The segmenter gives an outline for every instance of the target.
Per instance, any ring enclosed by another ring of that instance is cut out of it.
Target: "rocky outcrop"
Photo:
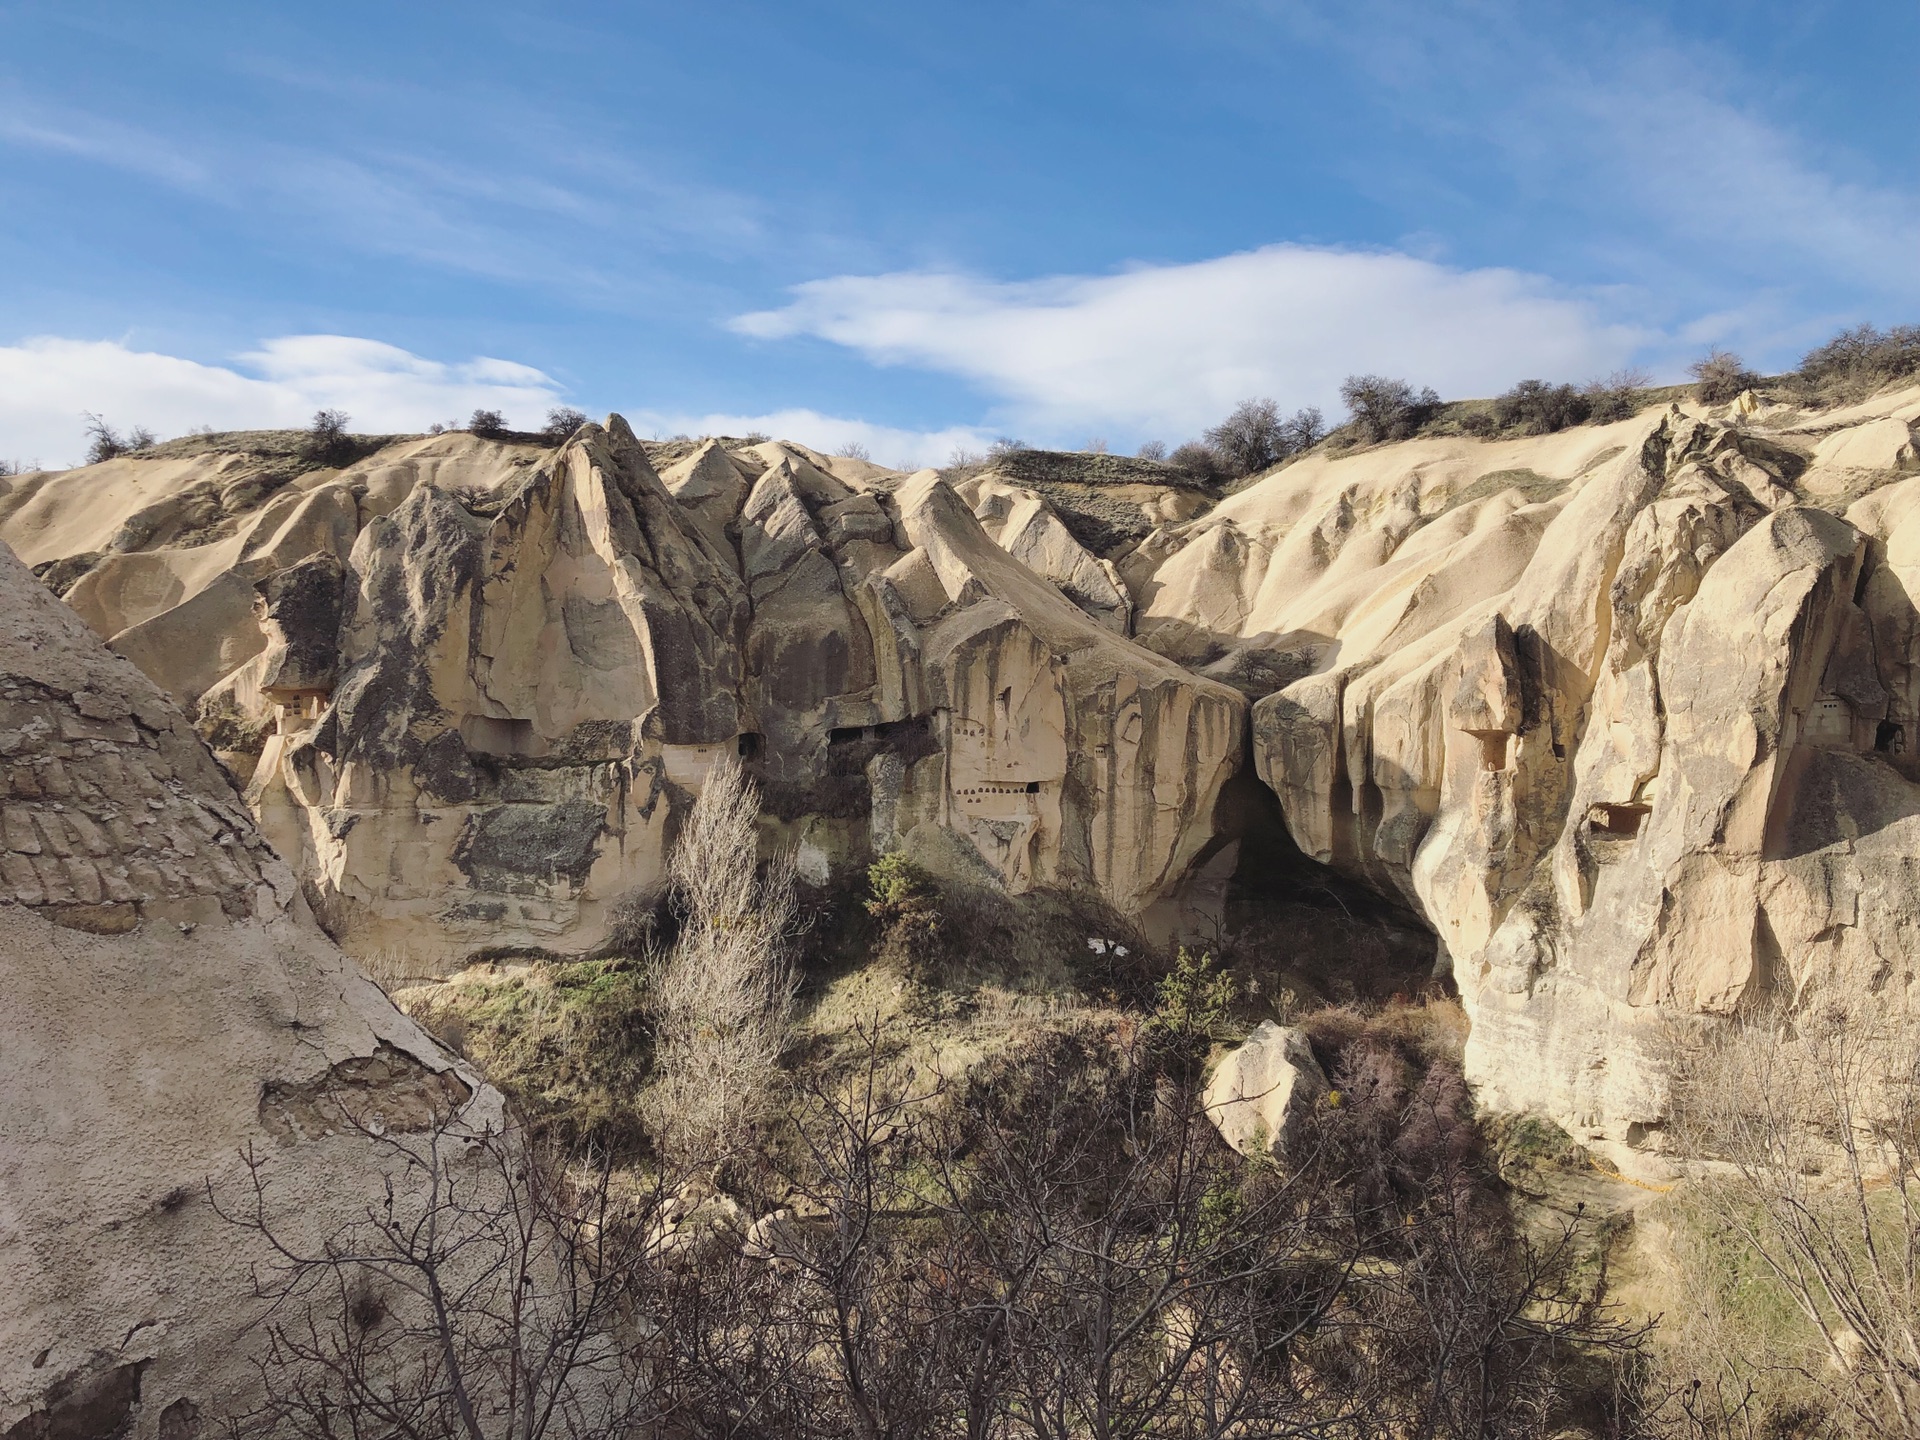
[[[1258,1026],[1246,1041],[1224,1055],[1210,1076],[1202,1098],[1206,1114],[1227,1143],[1244,1156],[1285,1159],[1291,1146],[1296,1146],[1315,1105],[1328,1096],[1330,1087],[1303,1031],[1268,1021]]]
[[[0,545],[0,980],[7,996],[0,1018],[0,1434],[178,1436],[195,1416],[212,1432],[230,1403],[245,1404],[254,1376],[248,1358],[261,1340],[250,1266],[270,1259],[256,1238],[221,1220],[208,1204],[209,1187],[232,1202],[246,1195],[248,1147],[269,1167],[269,1211],[285,1238],[309,1245],[381,1200],[391,1159],[344,1115],[374,1116],[393,1134],[461,1117],[462,1125],[497,1125],[500,1098],[400,1013],[307,917],[294,874],[267,848],[235,791],[181,712],[131,664],[113,655]],[[413,1181],[394,1170],[403,1198]]]
[[[1912,917],[1920,907],[1909,854],[1920,793],[1907,745],[1916,725],[1914,608],[1900,544],[1920,487],[1887,466],[1856,479],[1843,515],[1807,479],[1842,455],[1901,461],[1882,416],[1831,434],[1674,410],[1629,423],[1518,442],[1425,441],[1287,468],[1156,543],[1165,556],[1136,588],[1143,639],[1209,672],[1270,688],[1252,708],[1255,757],[1303,850],[1415,905],[1433,926],[1473,1023],[1467,1065],[1483,1099],[1502,1109],[1543,1109],[1584,1139],[1657,1147],[1666,1110],[1667,1055],[1689,1032],[1779,987],[1816,988],[1838,969],[1875,979],[1889,1005],[1909,1004]],[[1882,401],[1882,409],[1916,408],[1912,394]]]
[[[240,774],[263,830],[304,879],[319,916],[350,951],[433,972],[500,951],[588,952],[615,939],[625,908],[653,900],[674,826],[722,749],[749,755],[767,802],[770,841],[795,847],[805,877],[820,883],[900,847],[949,869],[964,857],[1008,887],[1087,887],[1136,916],[1170,896],[1212,836],[1214,798],[1241,760],[1244,700],[1127,639],[1129,599],[1113,565],[1083,548],[1039,495],[977,476],[965,500],[932,471],[913,477],[779,443],[660,447],[660,466],[617,416],[552,451],[455,435],[388,446],[348,470],[306,473],[250,509],[208,511],[193,529],[126,521],[119,493],[135,486],[166,514],[207,487],[168,458],[155,484],[132,460],[30,481],[0,500],[0,533],[19,539],[94,628],[200,711],[202,728]],[[68,506],[94,503],[109,534],[87,532]],[[191,655],[147,637],[197,627]],[[231,461],[212,452],[202,467],[226,475]]]
[[[264,827],[348,947],[442,970],[492,948],[588,951],[616,933],[625,898],[652,895],[676,820],[721,748],[748,753],[764,788],[768,840],[793,847],[808,879],[845,875],[889,848],[1024,887],[1088,888],[1161,933],[1198,925],[1241,862],[1230,829],[1258,811],[1222,789],[1248,756],[1299,849],[1423,917],[1474,1021],[1467,1062],[1483,1096],[1503,1108],[1544,1110],[1585,1141],[1660,1145],[1668,1046],[1772,990],[1855,970],[1907,1004],[1920,676],[1916,390],[1839,411],[1807,412],[1751,394],[1712,412],[1684,404],[1615,424],[1499,442],[1447,435],[1347,452],[1326,446],[1222,499],[1149,462],[1016,451],[952,475],[903,475],[779,442],[639,443],[616,417],[554,450],[454,436],[396,442],[344,471],[315,471],[266,489],[217,449],[21,479],[0,496],[0,524],[96,629],[186,700],[238,769]]]

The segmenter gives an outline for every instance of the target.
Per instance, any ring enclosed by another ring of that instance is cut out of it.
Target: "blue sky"
[[[347,408],[360,428],[416,428],[491,403],[529,425],[553,402],[627,413],[645,433],[755,426],[829,447],[858,439],[884,462],[932,462],[998,433],[1058,445],[1186,439],[1247,394],[1336,410],[1342,375],[1377,369],[1456,395],[1490,393],[1522,377],[1584,379],[1632,363],[1669,379],[1712,343],[1782,367],[1844,323],[1920,321],[1920,136],[1910,64],[1920,49],[1920,5],[1696,0],[1686,6],[1279,0],[919,3],[223,3],[0,3],[0,457],[70,462],[81,448],[81,409],[170,435],[196,425],[296,424],[322,402]]]

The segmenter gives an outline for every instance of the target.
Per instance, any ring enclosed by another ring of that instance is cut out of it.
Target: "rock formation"
[[[1301,850],[1419,913],[1472,1016],[1471,1077],[1494,1105],[1545,1111],[1584,1139],[1658,1147],[1665,1108],[1665,1045],[1770,990],[1857,969],[1905,1005],[1912,940],[1920,663],[1913,596],[1920,579],[1919,391],[1820,413],[1747,396],[1713,411],[1689,404],[1531,439],[1433,436],[1349,452],[1326,446],[1221,499],[1148,462],[1017,452],[956,474],[905,476],[781,443],[643,444],[615,417],[556,450],[460,435],[394,442],[356,465],[264,484],[223,441],[17,482],[0,497],[0,528],[92,626],[199,712],[203,729],[251,780],[249,800],[347,947],[446,969],[493,946],[586,952],[616,931],[624,897],[651,895],[676,817],[720,746],[750,753],[768,802],[767,829],[819,881],[902,847],[936,868],[981,865],[1008,887],[1082,887],[1166,931],[1238,864],[1221,787],[1248,760]]]
[[[212,1435],[226,1403],[249,1394],[258,1317],[248,1266],[269,1256],[209,1208],[208,1187],[234,1201],[246,1192],[245,1148],[267,1161],[272,1211],[287,1237],[307,1244],[378,1201],[386,1178],[376,1145],[329,1119],[329,1099],[346,1092],[398,1132],[459,1109],[471,1125],[497,1124],[500,1098],[399,1013],[307,917],[294,874],[270,852],[230,783],[179,710],[130,663],[113,655],[0,545],[0,971],[7,998],[0,1018],[0,1436]]]
[[[1838,427],[1831,416],[1765,426],[1675,409],[1624,423],[1522,441],[1420,440],[1344,459],[1315,457],[1270,476],[1196,521],[1148,542],[1162,556],[1135,591],[1145,643],[1263,694],[1251,711],[1255,759],[1304,851],[1411,902],[1432,925],[1472,1019],[1469,1077],[1496,1108],[1543,1110],[1585,1139],[1657,1146],[1665,1109],[1665,1047],[1775,986],[1813,987],[1839,966],[1875,978],[1890,1004],[1907,1005],[1919,895],[1910,861],[1920,790],[1908,740],[1919,721],[1909,537],[1920,481],[1900,479],[1920,398],[1911,390]]]
[[[1223,1056],[1209,1077],[1203,1099],[1206,1114],[1225,1140],[1242,1155],[1284,1158],[1315,1104],[1328,1095],[1329,1085],[1303,1030],[1266,1021],[1257,1027],[1247,1040]]]
[[[313,470],[247,503],[244,456],[208,447],[196,472],[173,460],[129,461],[28,480],[0,499],[0,534],[12,539],[99,632],[200,713],[203,729],[250,783],[246,794],[268,836],[308,883],[316,912],[349,950],[431,972],[506,949],[589,952],[616,931],[624,906],[654,898],[673,825],[723,746],[753,757],[775,842],[794,846],[807,879],[854,871],[877,853],[958,838],[1004,885],[1089,887],[1133,915],[1168,897],[1211,837],[1215,796],[1240,759],[1245,700],[1125,639],[1129,603],[1113,566],[1082,548],[1038,495],[985,476],[963,497],[930,471],[911,477],[781,444],[660,451],[661,471],[618,416],[555,450],[452,436],[398,443],[343,471]]]

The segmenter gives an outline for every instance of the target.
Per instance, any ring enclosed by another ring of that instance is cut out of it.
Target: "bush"
[[[884,929],[876,953],[878,958],[913,973],[923,971],[929,942],[943,929],[939,898],[930,876],[899,852],[886,854],[868,868],[868,896],[863,907]]]
[[[1002,436],[991,442],[987,451],[988,461],[998,460],[1025,451],[1030,447],[1023,440]]]
[[[498,438],[506,433],[507,428],[504,416],[498,411],[483,409],[477,409],[472,412],[467,429],[474,435],[481,438]]]
[[[1341,386],[1341,397],[1349,409],[1352,421],[1368,444],[1409,438],[1438,413],[1441,403],[1439,396],[1429,386],[1416,393],[1407,382],[1376,375],[1348,376]]]
[[[1167,457],[1167,448],[1164,443],[1156,440],[1151,440],[1141,444],[1135,453],[1137,458],[1155,462],[1164,462]]]
[[[837,457],[862,461],[871,462],[871,453],[867,447],[854,441],[846,441],[834,453]]]
[[[1202,1042],[1225,1037],[1227,1023],[1238,992],[1233,975],[1215,962],[1210,952],[1194,954],[1182,945],[1178,950],[1174,969],[1158,981],[1156,1006],[1148,1025],[1151,1031],[1164,1034],[1177,1041]]]
[[[659,1079],[650,1096],[651,1129],[661,1153],[693,1165],[719,1162],[739,1151],[770,1108],[779,1079],[778,1060],[786,1039],[795,982],[788,949],[797,914],[791,856],[778,856],[763,867],[758,864],[758,791],[735,758],[724,754],[712,768],[675,844],[668,869],[680,930],[673,952],[660,963],[651,982]]]
[[[1569,384],[1550,384],[1535,378],[1520,382],[1494,401],[1494,420],[1500,429],[1527,435],[1549,434],[1585,422],[1591,415],[1591,404],[1586,396]]]
[[[148,447],[155,443],[155,436],[144,427],[136,426],[124,436],[117,432],[101,417],[91,412],[83,412],[86,420],[86,433],[89,439],[86,464],[97,464]]]
[[[565,443],[577,430],[588,422],[588,416],[583,412],[573,407],[553,407],[547,413],[541,436],[549,443],[556,445]]]
[[[1602,424],[1628,419],[1638,412],[1645,400],[1644,392],[1650,384],[1650,376],[1639,368],[1628,368],[1614,372],[1603,380],[1590,381],[1581,389],[1588,406],[1590,422]]]
[[[1200,441],[1189,441],[1176,448],[1166,459],[1167,465],[1186,472],[1203,483],[1212,484],[1230,478],[1224,460],[1212,446]]]
[[[1687,368],[1696,381],[1696,396],[1704,404],[1719,404],[1731,401],[1743,392],[1760,383],[1761,377],[1749,370],[1738,355],[1716,348]]]
[[[1283,420],[1273,399],[1260,398],[1242,401],[1225,420],[1205,433],[1205,443],[1219,458],[1219,467],[1232,479],[1259,473],[1317,443],[1326,434],[1322,412],[1310,406]]]
[[[349,463],[353,457],[354,447],[347,431],[349,416],[336,409],[322,409],[315,412],[300,448],[301,458],[312,464],[320,466],[335,466]]]
[[[1892,382],[1920,374],[1920,326],[1899,326],[1883,333],[1869,324],[1842,331],[1825,344],[1807,353],[1796,376],[1805,388],[1849,394],[1866,394]]]

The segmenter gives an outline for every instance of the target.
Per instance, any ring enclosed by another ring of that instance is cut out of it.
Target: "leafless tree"
[[[650,1126],[664,1151],[682,1160],[718,1162],[742,1147],[777,1096],[780,1054],[785,1043],[795,982],[788,947],[795,926],[796,904],[791,857],[780,855],[761,865],[758,853],[758,792],[737,758],[724,754],[714,765],[673,849],[668,873],[681,928],[673,948],[656,969],[653,984],[658,1080],[649,1099]]]
[[[1440,410],[1440,397],[1429,387],[1416,392],[1406,381],[1375,375],[1348,376],[1340,388],[1341,398],[1348,407],[1352,421],[1369,443],[1408,438]]]
[[[1723,1161],[1724,1174],[1703,1179],[1694,1192],[1720,1225],[1746,1245],[1802,1320],[1809,1347],[1797,1366],[1801,1379],[1861,1433],[1920,1433],[1920,1028],[1891,992],[1893,984],[1829,975],[1805,996],[1779,998],[1683,1051],[1674,1121],[1682,1151]]]
[[[1720,404],[1731,400],[1760,382],[1761,377],[1749,370],[1740,356],[1715,347],[1704,357],[1688,366],[1688,371],[1697,381],[1696,394],[1701,403]]]
[[[86,463],[97,464],[150,446],[155,443],[155,436],[145,427],[138,425],[124,435],[117,431],[102,417],[91,412],[84,412],[85,427],[89,442]]]
[[[647,1331],[639,1305],[651,1288],[646,1238],[659,1191],[624,1192],[604,1161],[546,1150],[521,1132],[472,1134],[447,1114],[422,1133],[393,1133],[369,1117],[347,1113],[347,1123],[377,1154],[389,1173],[383,1199],[313,1246],[292,1240],[272,1195],[274,1164],[251,1150],[246,1157],[250,1185],[240,1197],[208,1192],[219,1214],[263,1241],[268,1260],[254,1269],[255,1291],[270,1306],[258,1368],[265,1402],[227,1422],[234,1436],[401,1437],[409,1440],[605,1440],[653,1433],[671,1410],[640,1345]]]
[[[558,406],[549,409],[542,430],[542,437],[550,444],[557,445],[565,443],[582,426],[589,422],[587,415],[577,408]]]

